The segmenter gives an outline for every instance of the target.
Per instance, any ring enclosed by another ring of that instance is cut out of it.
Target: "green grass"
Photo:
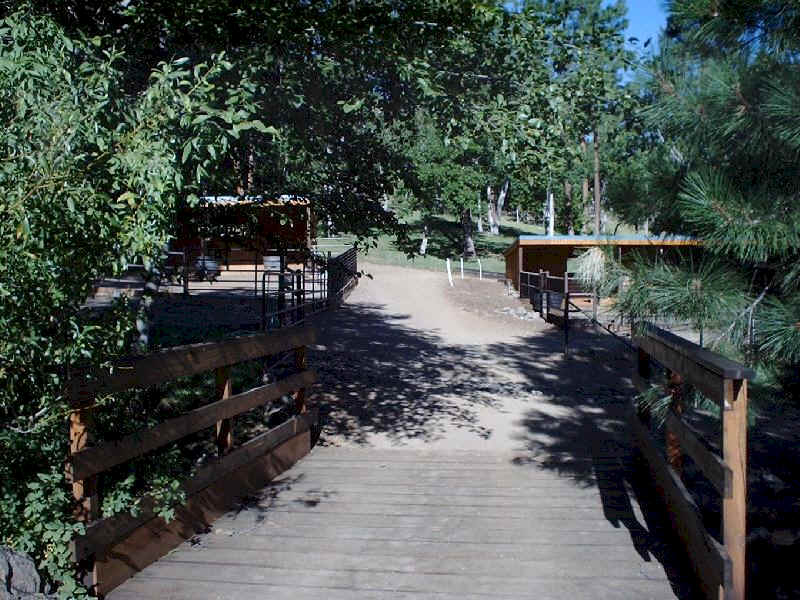
[[[416,215],[407,220],[410,240],[407,246],[399,246],[393,236],[383,235],[377,239],[377,246],[361,252],[360,256],[361,260],[375,264],[382,264],[434,270],[445,270],[445,258],[451,258],[457,264],[463,248],[461,227],[455,216],[445,215],[434,216],[428,219],[429,230],[427,252],[425,256],[417,255],[422,238],[423,224],[421,218]],[[543,234],[543,227],[515,222],[511,219],[504,219],[498,236],[474,232],[473,237],[483,271],[505,272],[505,267],[503,253],[516,239],[518,235]],[[344,238],[333,240],[318,240],[321,249],[334,244],[343,244],[350,239]],[[477,268],[477,261],[473,259],[464,262],[471,268]],[[330,250],[335,254],[340,249],[332,246]],[[412,258],[408,258],[409,251],[415,254]]]

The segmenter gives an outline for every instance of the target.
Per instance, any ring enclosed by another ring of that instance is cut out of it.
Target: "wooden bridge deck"
[[[541,463],[504,454],[320,447],[252,498],[214,523],[210,531],[200,534],[114,590],[108,598],[208,599],[306,598],[347,599],[517,599],[663,599],[676,597],[658,554],[659,545],[643,525],[646,521],[621,474],[620,457],[591,458],[591,481],[576,479],[543,467]]]

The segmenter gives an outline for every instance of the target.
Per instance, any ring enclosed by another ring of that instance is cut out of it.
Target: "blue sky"
[[[663,0],[627,0],[629,25],[626,37],[636,37],[640,39],[639,48],[648,38],[652,38],[651,46],[656,44],[659,32],[666,25],[666,14],[661,5]]]

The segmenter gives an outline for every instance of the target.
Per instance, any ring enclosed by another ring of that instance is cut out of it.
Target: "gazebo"
[[[562,277],[567,273],[567,260],[573,256],[576,249],[611,246],[618,250],[622,258],[632,250],[657,252],[676,247],[694,247],[702,245],[699,240],[687,236],[611,235],[602,236],[586,235],[556,235],[552,236],[534,235],[522,235],[504,252],[506,277],[519,291],[521,272],[538,273],[539,270],[548,271],[551,276]]]

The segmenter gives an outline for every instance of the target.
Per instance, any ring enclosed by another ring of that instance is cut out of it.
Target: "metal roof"
[[[652,235],[605,235],[601,236],[589,235],[555,235],[551,236],[539,235],[521,235],[503,254],[508,254],[512,249],[518,246],[528,247],[545,246],[575,246],[582,247],[605,246],[698,246],[702,243],[697,239],[690,236],[661,234],[656,236]]]

